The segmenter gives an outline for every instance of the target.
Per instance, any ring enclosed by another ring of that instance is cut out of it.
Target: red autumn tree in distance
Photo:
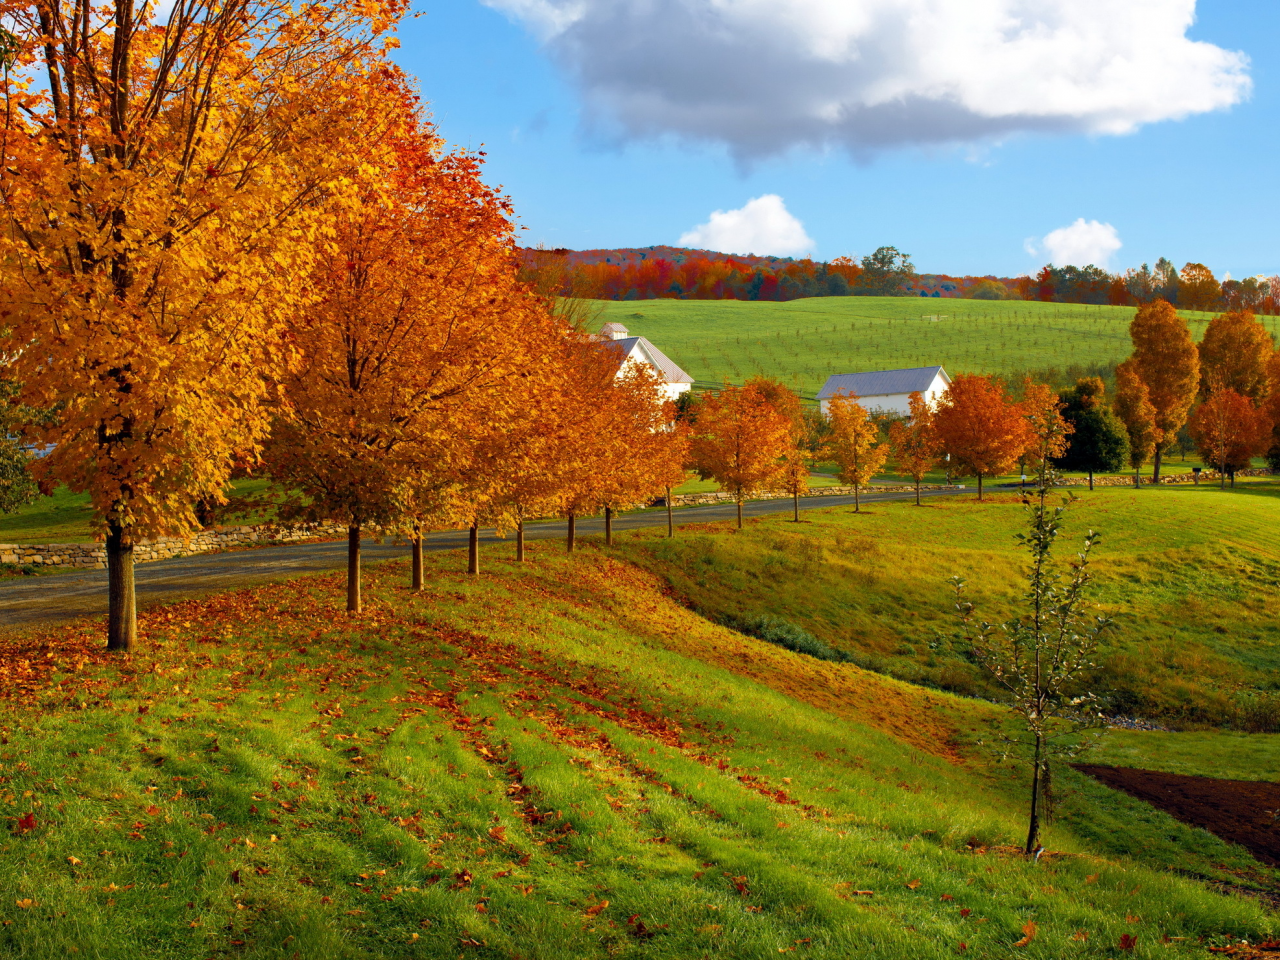
[[[1019,405],[1009,397],[1002,384],[990,377],[961,374],[956,377],[939,401],[934,420],[943,450],[951,456],[951,470],[961,476],[977,476],[979,500],[983,500],[983,481],[985,477],[1000,475],[1010,470],[1027,448],[1030,437],[1027,422]]]
[[[1246,397],[1229,388],[1221,388],[1213,391],[1192,417],[1188,426],[1202,460],[1220,472],[1220,485],[1225,485],[1226,475],[1231,475],[1233,487],[1235,472],[1249,467],[1252,457],[1260,451],[1267,440],[1272,426],[1269,417]]]

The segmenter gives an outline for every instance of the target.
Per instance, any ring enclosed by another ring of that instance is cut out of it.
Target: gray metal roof
[[[618,363],[619,367],[635,352],[641,355],[637,358],[646,361],[660,372],[667,383],[693,383],[693,379],[644,337],[629,337],[623,339],[604,341],[602,345],[619,353]]]
[[[890,395],[903,395],[918,391],[924,393],[940,372],[945,383],[950,384],[951,380],[940,365],[916,368],[835,375],[830,376],[817,395],[819,400],[825,400],[837,395],[850,395],[860,397],[876,397]]]

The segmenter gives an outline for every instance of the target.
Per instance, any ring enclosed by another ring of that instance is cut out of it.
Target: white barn
[[[645,338],[628,336],[627,328],[620,323],[605,323],[600,332],[599,338],[607,348],[617,353],[619,375],[631,365],[642,364],[651,367],[664,382],[664,391],[666,399],[674,401],[682,394],[691,390],[694,379]]]
[[[822,414],[827,416],[830,399],[838,395],[853,396],[870,412],[908,414],[909,410],[909,394],[918,391],[931,406],[935,405],[941,395],[947,391],[952,380],[941,366],[926,367],[836,375],[830,376],[817,395]]]

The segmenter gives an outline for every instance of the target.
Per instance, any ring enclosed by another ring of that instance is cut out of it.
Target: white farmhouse
[[[620,323],[604,323],[598,338],[606,347],[617,354],[619,376],[631,365],[642,364],[651,367],[664,383],[663,387],[666,399],[673,401],[691,389],[694,380],[690,376],[645,338],[628,336],[627,328]]]
[[[870,412],[908,414],[909,410],[909,394],[919,391],[931,406],[935,405],[942,394],[946,392],[952,380],[941,366],[925,367],[836,375],[830,376],[817,395],[822,415],[827,415],[830,398],[838,395],[853,396]]]

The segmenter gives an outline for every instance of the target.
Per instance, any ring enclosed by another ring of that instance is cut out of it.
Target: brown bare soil
[[[1110,787],[1123,791],[1164,811],[1182,822],[1202,828],[1225,840],[1245,847],[1260,861],[1274,867],[1280,866],[1280,783],[1228,780],[1136,769],[1083,764],[1074,767]]]

